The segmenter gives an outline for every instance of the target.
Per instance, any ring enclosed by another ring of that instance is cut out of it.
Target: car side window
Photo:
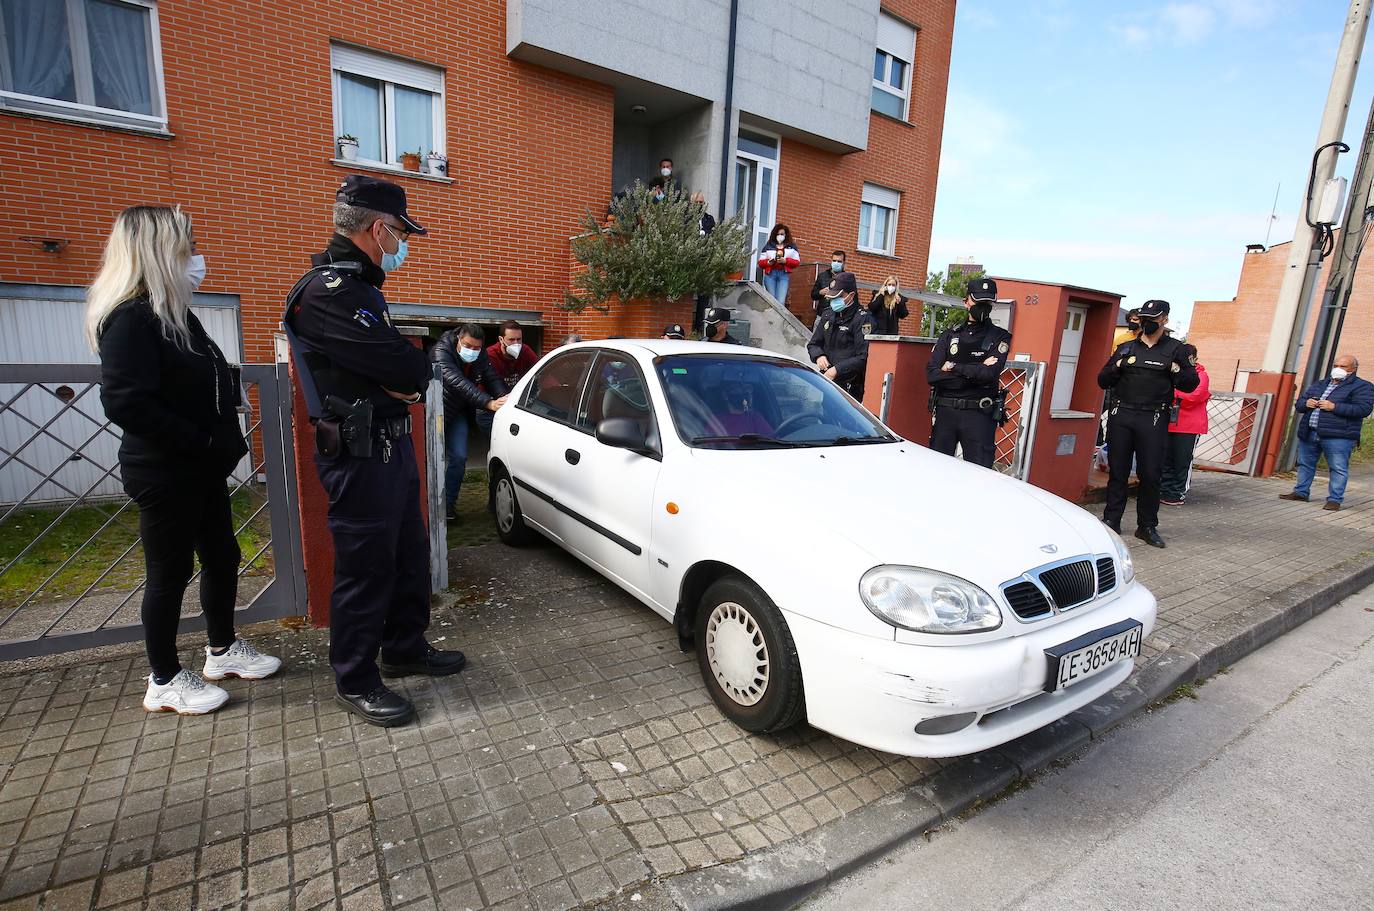
[[[527,388],[521,407],[535,414],[557,421],[572,424],[575,420],[583,378],[594,355],[593,351],[577,350],[552,358],[531,381]]]
[[[609,418],[624,417],[636,421],[647,438],[653,435],[656,426],[644,376],[632,360],[613,352],[603,352],[596,362],[576,423],[579,428],[593,434],[600,421]]]

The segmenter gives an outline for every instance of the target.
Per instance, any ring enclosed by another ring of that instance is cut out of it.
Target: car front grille
[[[1088,557],[1078,558],[1030,570],[1020,579],[1011,581],[1002,585],[1002,592],[1013,612],[1022,620],[1036,620],[1078,607],[1116,588],[1115,563],[1109,555],[1094,559]]]

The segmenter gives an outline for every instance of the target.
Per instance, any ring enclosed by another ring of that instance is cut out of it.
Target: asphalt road
[[[1049,772],[1009,797],[924,839],[919,839],[829,888],[802,906],[807,911],[853,911],[857,908],[1024,909],[1213,909],[1353,909],[1374,907],[1374,622],[1374,589],[1367,589],[1175,700],[1127,723],[1062,768]]]

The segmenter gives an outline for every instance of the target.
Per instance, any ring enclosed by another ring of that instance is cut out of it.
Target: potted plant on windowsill
[[[444,177],[448,177],[448,164],[446,155],[432,151],[427,156],[428,173],[435,176]]]
[[[340,157],[346,161],[356,161],[358,157],[359,141],[357,137],[347,134],[337,137],[336,141]]]
[[[420,169],[421,155],[419,151],[400,153],[399,160],[403,168],[408,171],[419,172]]]

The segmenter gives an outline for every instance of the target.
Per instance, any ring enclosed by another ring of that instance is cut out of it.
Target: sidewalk
[[[249,635],[288,661],[283,676],[256,684],[230,680],[231,703],[209,719],[145,714],[139,706],[146,671],[140,649],[127,647],[0,668],[0,911],[69,908],[565,908],[611,901],[640,908],[685,903],[683,896],[710,894],[695,905],[724,904],[774,883],[739,886],[751,865],[794,849],[842,855],[882,845],[861,843],[852,821],[886,818],[888,828],[917,822],[906,800],[958,813],[952,787],[965,796],[998,790],[1015,777],[1017,756],[1046,755],[1057,731],[975,760],[914,760],[869,751],[806,728],[778,737],[749,736],[720,717],[699,681],[694,655],[679,652],[671,626],[550,546],[514,550],[489,543],[453,551],[451,603],[435,612],[432,637],[468,652],[472,665],[456,679],[406,681],[403,688],[419,705],[420,724],[387,732],[352,720],[333,706],[324,632],[264,625]],[[1277,500],[1288,483],[1201,474],[1185,508],[1164,507],[1165,551],[1134,547],[1141,579],[1161,598],[1160,622],[1134,681],[1176,677],[1178,657],[1253,648],[1257,626],[1313,610],[1309,599],[1368,570],[1374,550],[1374,478],[1367,471],[1351,481],[1346,512]],[[1076,727],[1082,739],[1109,723],[1087,715]],[[1103,701],[1130,710],[1145,689]],[[196,643],[186,638],[182,659],[190,664]]]

